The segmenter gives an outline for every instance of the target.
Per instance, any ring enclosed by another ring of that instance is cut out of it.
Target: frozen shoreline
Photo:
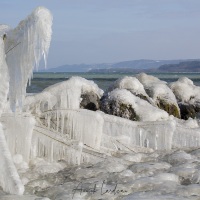
[[[200,156],[200,150],[185,149],[187,150],[174,149],[169,151],[155,151],[147,153],[142,152],[134,153],[135,152],[117,151],[111,158],[110,156],[95,164],[82,164],[78,166],[67,166],[67,163],[63,160],[56,162],[50,163],[38,158],[31,161],[28,169],[24,164],[20,163],[17,164],[20,176],[25,184],[25,194],[22,196],[7,195],[0,190],[0,197],[7,200],[16,199],[14,200],[21,199],[27,200],[32,199],[42,199],[47,200],[47,197],[52,200],[67,199],[97,199],[101,198],[109,200],[131,199],[135,200],[140,199],[146,200],[159,199],[176,200],[187,199],[198,200],[200,195],[199,176],[199,170],[200,164],[199,160]]]
[[[82,99],[81,95],[90,92],[100,97],[102,96],[102,91],[92,82],[79,77],[75,77],[65,82],[49,87],[41,93],[26,96],[23,112],[15,112],[15,114],[4,112],[1,117],[1,121],[4,127],[4,132],[9,149],[21,180],[25,187],[23,199],[37,199],[34,195],[47,197],[51,199],[92,199],[104,198],[102,199],[143,199],[150,200],[154,198],[161,199],[199,199],[191,196],[195,194],[199,197],[198,189],[199,177],[198,170],[200,166],[199,160],[200,134],[199,121],[191,119],[185,121],[169,115],[163,111],[158,114],[159,120],[153,116],[154,106],[151,107],[152,111],[147,110],[149,118],[152,115],[152,121],[140,120],[142,121],[134,121],[118,116],[106,114],[99,110],[95,111],[80,108]],[[2,191],[2,198],[10,200],[20,198],[19,196],[10,196]],[[139,115],[144,116],[144,112],[139,112],[136,110]],[[136,103],[140,101],[138,97],[135,97]],[[95,192],[90,188],[95,186]],[[183,190],[188,192],[183,193]]]
[[[45,89],[40,94],[26,95],[27,82],[31,79],[33,68],[38,66],[43,56],[45,64],[51,39],[52,14],[45,8],[39,6],[13,30],[6,25],[0,25],[0,69],[1,75],[0,100],[0,159],[1,163],[0,170],[0,199],[44,199],[53,199],[57,200],[66,199],[147,199],[198,199],[200,195],[199,188],[200,176],[199,172],[200,166],[200,131],[199,122],[196,118],[200,111],[200,87],[194,85],[193,81],[185,77],[181,78],[170,84],[155,77],[142,73],[134,77],[122,77],[112,84],[105,92],[93,82],[80,77],[72,77],[68,80],[51,86]]]

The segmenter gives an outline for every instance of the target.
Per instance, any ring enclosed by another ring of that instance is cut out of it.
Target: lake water
[[[31,81],[31,85],[27,87],[27,92],[30,93],[36,93],[40,92],[47,87],[56,83],[67,80],[71,77],[74,76],[80,76],[85,78],[89,80],[93,80],[101,89],[105,90],[116,80],[121,77],[126,76],[134,76],[137,74],[133,73],[126,74],[122,73],[118,73],[120,74],[114,73],[105,74],[97,73],[47,73],[39,73],[39,72],[33,74],[33,78]],[[200,86],[200,73],[148,73],[151,75],[155,76],[164,81],[168,82],[168,83],[176,81],[181,77],[187,77],[193,81],[195,85],[196,85]]]

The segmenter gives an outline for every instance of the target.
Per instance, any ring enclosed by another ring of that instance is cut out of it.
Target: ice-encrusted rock
[[[98,110],[99,110],[100,106],[100,99],[99,95],[95,93],[92,91],[90,92],[85,92],[85,93],[81,95],[81,99],[82,99],[80,104],[80,108],[82,108],[95,111]]]
[[[162,81],[155,77],[150,75],[144,74],[146,73],[142,73],[137,75],[138,80],[143,84],[144,88],[148,95],[152,98],[155,103],[160,109],[164,110],[170,114],[170,115],[174,115],[175,117],[180,118],[180,112],[175,95],[173,93],[169,87],[167,86],[166,82]]]
[[[25,105],[23,109],[24,111],[28,111],[33,113],[34,114],[39,114],[46,111],[52,110],[75,109],[79,109],[82,100],[81,95],[93,94],[97,97],[95,98],[101,98],[103,92],[93,81],[89,81],[81,77],[73,77],[69,79],[69,80],[61,82],[47,88],[42,92],[38,94],[27,96],[25,100]],[[89,102],[87,101],[88,102],[84,105],[87,106]]]
[[[109,87],[108,92],[109,92],[117,88],[121,89],[125,89],[129,91],[136,96],[137,96],[142,99],[148,101],[148,102],[153,104],[153,103],[152,99],[148,96],[143,86],[137,78],[135,77],[123,76],[125,77],[120,78],[117,80]]]
[[[200,110],[200,108],[197,107],[193,105],[186,103],[179,102],[178,106],[179,105],[181,115],[181,119],[188,120],[186,119],[192,118],[193,118],[193,119],[197,117],[197,114]]]
[[[169,163],[163,162],[156,162],[158,163],[152,162],[147,162],[145,163],[141,163],[133,164],[130,168],[131,171],[138,174],[139,176],[143,176],[144,174],[147,175],[153,175],[159,172],[166,172],[169,168],[170,170],[171,165]]]
[[[157,108],[153,106],[146,101],[136,96],[129,91],[125,89],[115,89],[107,94],[107,95],[103,97],[101,104],[101,110],[108,114],[112,114],[113,115],[118,116],[129,119],[135,121],[151,121],[164,120],[168,119],[169,115],[164,111]]]
[[[174,93],[178,101],[181,102],[192,104],[196,104],[196,103],[200,102],[200,87],[194,85],[193,81],[186,77],[182,77],[177,80],[179,81],[174,82],[169,85],[172,90]]]
[[[165,160],[169,163],[173,165],[181,164],[190,161],[188,160],[192,160],[192,156],[191,155],[186,153],[187,152],[182,151],[179,151],[175,152],[171,154],[166,156]]]
[[[184,119],[188,119],[189,117],[194,118],[195,118],[200,111],[200,87],[193,84],[193,81],[186,77],[182,77],[178,79],[179,80],[170,84],[170,87],[178,100],[181,113],[181,118]]]
[[[181,182],[179,180],[179,177],[176,175],[172,173],[161,173],[156,175],[155,174],[155,178],[165,181],[172,181],[177,183]]]

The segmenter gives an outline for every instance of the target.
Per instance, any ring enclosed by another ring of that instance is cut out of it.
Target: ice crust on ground
[[[176,150],[164,151],[156,151],[147,153],[119,151],[111,157],[107,157],[102,161],[95,164],[82,164],[78,166],[69,167],[66,162],[50,163],[42,159],[37,159],[31,160],[30,168],[19,171],[21,178],[25,177],[29,179],[25,185],[25,195],[21,196],[26,200],[33,198],[48,198],[54,200],[77,199],[82,199],[86,200],[93,199],[115,200],[126,199],[143,199],[148,200],[159,199],[180,200],[187,199],[198,200],[200,197],[200,188],[198,180],[199,175],[198,173],[200,165],[199,158],[196,156],[198,151],[190,149],[190,151],[180,150],[174,149]],[[48,168],[45,166],[57,166],[55,171],[51,173],[48,172]],[[10,199],[12,197],[0,192],[0,198]],[[138,156],[140,159],[127,160],[127,156]],[[11,196],[17,198],[20,198],[17,196]],[[39,170],[39,167],[44,170]]]

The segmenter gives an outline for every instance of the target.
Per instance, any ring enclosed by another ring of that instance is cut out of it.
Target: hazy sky
[[[52,13],[54,17],[53,26],[53,36],[48,61],[48,67],[54,67],[66,64],[92,63],[113,62],[138,59],[173,59],[196,58],[200,58],[200,0],[56,0],[34,0],[30,1],[24,0],[0,0],[0,23],[10,25],[14,27],[32,11],[36,7],[41,5],[47,7]]]

